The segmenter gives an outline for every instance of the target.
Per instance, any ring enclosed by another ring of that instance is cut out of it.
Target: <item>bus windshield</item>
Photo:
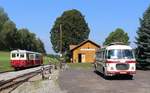
[[[107,58],[110,59],[130,59],[134,58],[132,50],[126,49],[123,50],[119,49],[111,49],[113,50],[108,50],[108,53]]]

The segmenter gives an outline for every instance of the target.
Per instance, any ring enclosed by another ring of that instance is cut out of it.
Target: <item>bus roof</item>
[[[112,45],[105,48],[108,50],[115,49],[132,49],[130,46],[126,45]]]

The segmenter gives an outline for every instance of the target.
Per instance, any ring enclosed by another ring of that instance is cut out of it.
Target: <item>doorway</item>
[[[82,55],[83,54],[78,54],[78,63],[81,63],[83,61],[81,59]]]
[[[84,63],[85,61],[85,54],[78,54],[78,62],[80,63]]]

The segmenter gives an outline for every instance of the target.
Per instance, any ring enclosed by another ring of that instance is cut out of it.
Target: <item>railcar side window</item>
[[[27,60],[29,60],[29,54],[27,52],[26,57],[27,55]]]
[[[29,54],[29,59],[32,60],[34,59],[34,54]]]
[[[40,57],[37,53],[36,55],[36,59],[39,59]]]
[[[20,58],[24,58],[24,54],[20,54]]]

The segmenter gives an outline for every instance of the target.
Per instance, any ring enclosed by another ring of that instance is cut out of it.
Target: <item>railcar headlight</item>
[[[109,69],[114,70],[114,68],[112,67]]]

